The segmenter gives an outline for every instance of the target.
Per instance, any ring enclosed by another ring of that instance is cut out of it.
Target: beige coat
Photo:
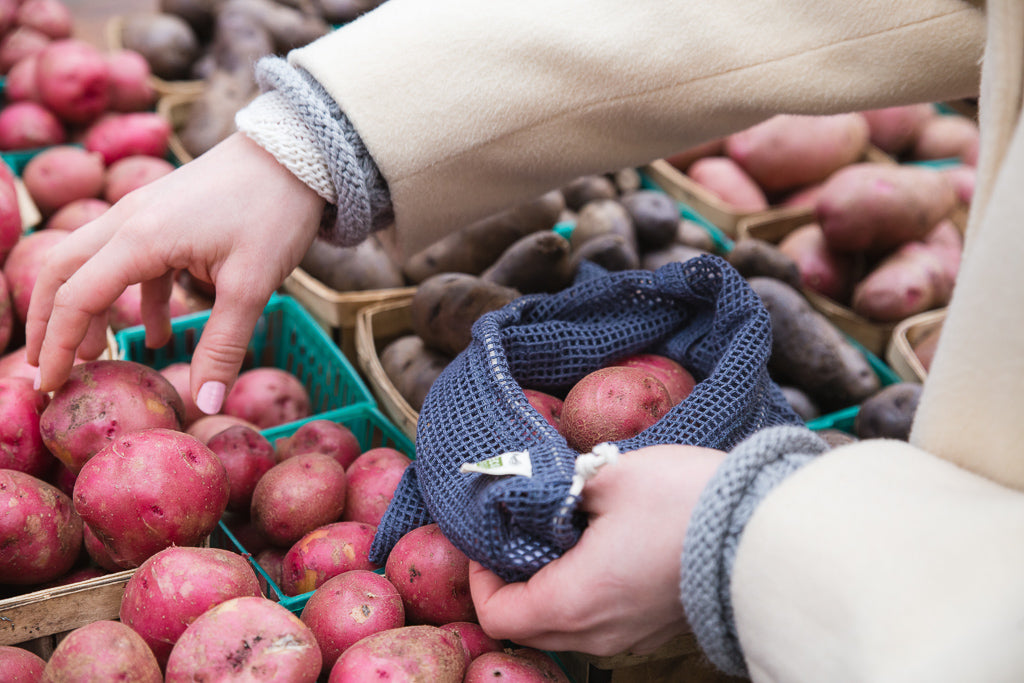
[[[740,544],[732,586],[737,628],[754,680],[805,681],[1024,681],[1024,494],[1024,420],[1017,415],[1024,390],[1024,290],[1015,274],[1024,258],[1024,233],[1015,225],[1024,214],[1024,140],[1018,136],[1024,54],[1024,3],[1014,0],[988,3],[959,0],[637,0],[519,0],[482,3],[465,0],[391,0],[377,10],[289,57],[324,84],[351,118],[390,184],[400,238],[410,252],[459,225],[583,175],[637,165],[753,124],[777,113],[826,114],[973,96],[981,90],[982,153],[963,266],[910,444],[872,440],[835,450],[789,478],[759,506]]]

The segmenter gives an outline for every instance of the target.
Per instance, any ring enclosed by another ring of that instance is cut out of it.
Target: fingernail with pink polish
[[[35,371],[33,381],[33,386],[34,390],[38,391],[41,386],[41,371],[37,368]]]
[[[221,408],[226,388],[225,384],[221,382],[210,381],[205,383],[201,386],[196,398],[196,405],[203,413],[211,415],[219,412]]]

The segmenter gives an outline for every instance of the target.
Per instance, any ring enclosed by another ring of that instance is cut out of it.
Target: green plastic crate
[[[414,443],[394,425],[374,406],[361,405],[329,412],[297,422],[260,431],[274,445],[278,439],[290,436],[296,432],[302,425],[315,419],[326,419],[348,427],[355,435],[363,452],[376,447],[391,447],[403,452],[411,458],[415,458]],[[249,560],[254,569],[267,582],[269,597],[276,600],[296,615],[300,614],[312,592],[308,592],[295,596],[285,596],[280,588],[255,561],[253,557],[230,531],[222,520],[219,529],[235,549]],[[384,573],[381,568],[377,573]]]
[[[275,294],[270,299],[255,327],[241,371],[257,367],[274,367],[286,370],[299,378],[309,393],[313,415],[352,406],[376,404],[369,389],[350,362],[326,333],[297,301],[288,296]],[[172,363],[190,361],[211,311],[203,311],[173,319],[171,341],[157,349],[146,349],[144,327],[136,326],[119,331],[115,336],[118,348],[125,359],[141,363],[159,370]]]

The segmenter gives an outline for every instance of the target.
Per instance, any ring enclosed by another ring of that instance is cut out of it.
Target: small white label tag
[[[461,465],[460,472],[465,473],[473,472],[498,476],[503,475],[532,476],[532,467],[529,452],[524,450],[519,452],[508,452],[474,463],[465,463]]]

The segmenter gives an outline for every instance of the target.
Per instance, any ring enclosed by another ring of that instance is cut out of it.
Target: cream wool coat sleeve
[[[959,98],[977,94],[984,19],[978,3],[965,0],[863,0],[841,2],[813,0],[499,0],[483,4],[469,0],[391,0],[328,36],[289,54],[290,62],[309,71],[337,101],[353,123],[389,184],[399,238],[408,254],[453,229],[516,202],[530,199],[581,175],[638,165],[748,126],[777,113],[838,113],[896,104]]]
[[[732,574],[731,591],[738,634],[751,675],[755,681],[850,681],[1007,682],[1024,680],[1024,584],[1019,576],[1024,559],[1024,425],[1019,413],[1024,389],[1024,291],[1018,274],[1024,255],[1024,192],[1024,118],[1020,117],[1024,76],[1024,5],[1017,0],[994,0],[988,4],[988,35],[980,96],[982,140],[977,191],[972,206],[963,265],[909,443],[868,441],[832,451],[787,479],[758,505],[741,538]]]

